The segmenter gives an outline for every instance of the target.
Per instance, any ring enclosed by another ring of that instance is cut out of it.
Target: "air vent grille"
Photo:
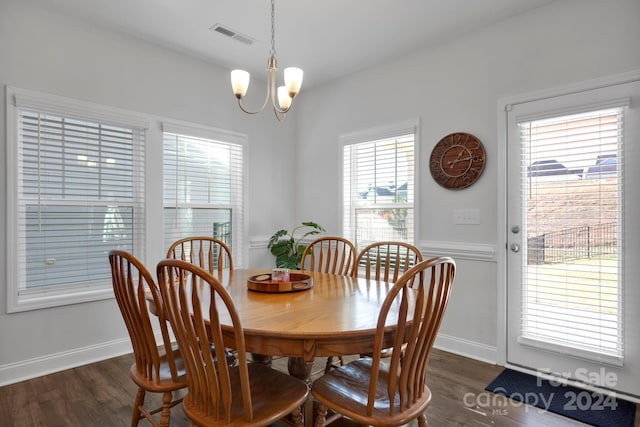
[[[233,39],[247,45],[252,45],[255,41],[255,39],[243,34],[237,32],[221,24],[216,24],[210,28],[210,30],[218,33],[225,36]]]

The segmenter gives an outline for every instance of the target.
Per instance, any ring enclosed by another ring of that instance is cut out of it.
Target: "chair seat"
[[[283,418],[302,405],[308,396],[308,385],[289,375],[260,364],[250,363],[248,367],[249,380],[254,418],[253,422],[245,421],[244,416],[244,408],[239,393],[233,400],[231,410],[231,423],[227,424],[224,419],[218,419],[205,413],[195,405],[189,393],[184,397],[183,406],[186,415],[197,424],[209,426],[226,426],[231,425],[239,427],[252,427],[265,426]],[[232,390],[240,391],[239,367],[230,368],[231,386]]]
[[[383,358],[390,358],[393,353],[393,348],[385,348],[387,349],[383,349],[380,353],[380,357]],[[368,353],[364,354],[359,355],[362,357],[373,357],[373,353]],[[406,343],[405,342],[402,346],[402,353],[404,353],[406,347]]]
[[[400,412],[400,398],[396,392],[393,404],[389,401],[387,388],[389,375],[387,364],[381,363],[377,385],[375,403],[371,416],[366,416],[368,396],[369,379],[372,368],[372,359],[362,358],[335,369],[314,381],[312,388],[313,397],[322,404],[329,406],[348,418],[358,423],[375,426],[400,425],[408,423],[415,419],[425,411],[431,400],[432,395],[430,390],[426,385],[422,395],[416,403],[408,410]],[[390,416],[392,405],[394,414]]]
[[[166,354],[160,356],[159,373],[157,377],[153,375],[154,379],[150,380],[151,375],[146,374],[138,370],[138,366],[134,363],[131,368],[130,373],[131,378],[137,385],[146,389],[157,393],[176,390],[186,387],[186,373],[183,361],[177,348],[173,348],[173,352],[177,376],[176,380],[172,378]]]

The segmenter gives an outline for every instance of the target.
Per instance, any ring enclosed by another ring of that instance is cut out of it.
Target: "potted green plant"
[[[277,268],[282,268],[299,269],[302,255],[306,246],[300,242],[308,236],[317,234],[326,231],[323,227],[313,222],[302,222],[302,225],[295,227],[290,232],[285,229],[280,230],[272,235],[268,243],[268,248],[275,257],[275,263]],[[296,233],[302,233],[300,236],[296,236]]]

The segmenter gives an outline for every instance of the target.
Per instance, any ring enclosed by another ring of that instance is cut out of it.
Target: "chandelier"
[[[301,87],[303,76],[303,69],[292,67],[285,68],[284,73],[284,86],[279,86],[276,92],[276,79],[277,63],[275,45],[275,0],[271,0],[271,48],[267,66],[267,93],[263,104],[257,111],[251,111],[244,108],[242,104],[242,99],[247,92],[250,80],[250,73],[244,70],[236,69],[231,72],[231,78],[232,90],[238,101],[238,105],[243,112],[250,114],[256,114],[263,110],[270,99],[272,104],[275,115],[279,121],[284,120],[286,114],[292,107],[293,99],[299,92]]]

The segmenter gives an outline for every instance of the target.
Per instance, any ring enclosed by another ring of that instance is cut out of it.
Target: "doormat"
[[[634,403],[618,398],[542,379],[535,376],[509,369],[505,369],[484,389],[489,391],[509,397],[514,400],[521,402],[598,427],[633,427],[636,407]]]

